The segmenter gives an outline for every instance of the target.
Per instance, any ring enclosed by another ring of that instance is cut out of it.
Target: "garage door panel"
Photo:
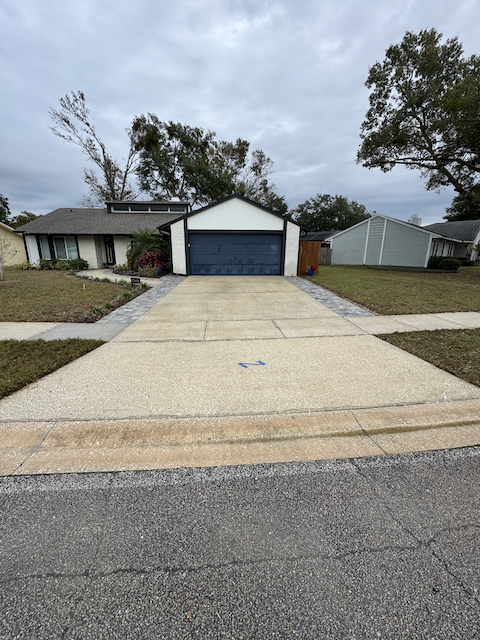
[[[281,252],[282,234],[200,234],[190,233],[189,237],[190,251],[190,274],[198,275],[281,275]]]

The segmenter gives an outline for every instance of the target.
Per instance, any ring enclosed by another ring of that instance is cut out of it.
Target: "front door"
[[[115,254],[113,236],[105,236],[104,239],[105,246],[106,262],[107,265],[115,265],[116,261],[115,260]]]

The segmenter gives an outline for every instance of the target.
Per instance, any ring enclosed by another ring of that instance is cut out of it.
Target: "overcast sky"
[[[387,46],[401,41],[405,32],[434,27],[446,37],[459,36],[467,55],[480,53],[480,1],[474,0],[259,0],[145,0],[2,0],[0,7],[0,68],[1,80],[0,193],[7,197],[14,216],[24,209],[41,215],[60,207],[74,207],[88,192],[82,176],[87,160],[78,147],[63,142],[50,131],[49,107],[58,108],[58,99],[71,91],[84,91],[93,122],[112,156],[120,159],[128,153],[125,131],[134,116],[153,111],[162,120],[170,120],[215,131],[220,139],[233,141],[239,137],[249,140],[253,148],[262,148],[276,162],[273,180],[291,208],[319,193],[340,194],[364,204],[369,210],[405,220],[416,212],[426,224],[440,221],[455,192],[428,193],[418,172],[399,167],[386,174],[376,169],[368,170],[355,163],[360,126],[368,107],[368,91],[364,85],[370,66],[383,59]]]

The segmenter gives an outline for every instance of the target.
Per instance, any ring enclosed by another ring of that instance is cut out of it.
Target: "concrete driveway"
[[[200,466],[370,455],[480,443],[480,389],[374,337],[315,300],[281,277],[189,277],[111,342],[0,402],[0,434],[9,452],[3,447],[3,473],[37,473]]]

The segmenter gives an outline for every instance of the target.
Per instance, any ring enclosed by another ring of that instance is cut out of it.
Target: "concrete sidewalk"
[[[128,305],[133,304],[135,299],[117,311],[123,310],[121,315],[115,316],[111,314],[97,323],[66,323],[0,322],[0,340],[13,339],[39,339],[48,340],[74,338],[98,339],[109,341],[114,339],[125,342],[150,340],[155,341],[182,341],[266,339],[286,339],[298,337],[318,337],[338,335],[378,335],[397,332],[406,332],[445,329],[459,329],[480,328],[480,312],[468,312],[379,316],[364,316],[342,317],[335,313],[318,317],[269,319],[265,318],[252,320],[247,318],[232,321],[215,319],[190,320],[179,324],[177,320],[164,320],[162,324],[151,324],[151,318],[144,322],[143,332],[136,326],[134,330],[129,330],[130,325],[136,320],[140,320],[146,311],[138,306],[127,309]]]
[[[397,318],[373,316],[342,317],[283,278],[189,277],[105,345],[0,402],[1,473],[12,474],[164,468],[174,466],[206,466],[369,455],[480,444],[480,389],[370,335],[395,330],[416,330],[426,317],[402,316]],[[431,315],[432,329],[480,326],[480,313]]]

